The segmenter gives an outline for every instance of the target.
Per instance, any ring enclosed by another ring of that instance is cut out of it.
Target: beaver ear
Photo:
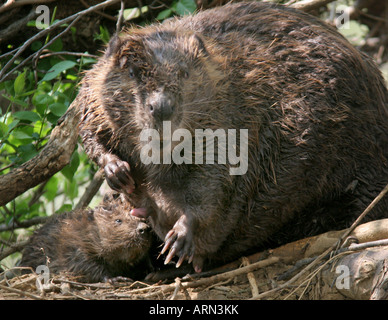
[[[137,39],[133,39],[129,38],[131,39],[124,39],[120,45],[120,46],[116,55],[117,59],[117,62],[121,69],[132,64],[131,62],[136,61],[142,60],[143,59],[142,52],[144,51],[144,47],[143,42]]]
[[[208,53],[205,45],[204,42],[200,36],[196,34],[192,34],[194,35],[191,35],[188,41],[189,47],[189,52],[193,53],[195,58],[208,56]]]
[[[105,57],[107,58],[116,53],[117,53],[122,43],[120,39],[116,33],[111,39],[109,42],[107,49],[105,53]]]

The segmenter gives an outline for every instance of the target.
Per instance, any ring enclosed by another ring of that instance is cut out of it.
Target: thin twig
[[[1,224],[0,227],[0,232],[13,230],[17,228],[27,228],[34,225],[45,223],[49,217],[47,216],[43,217],[35,217],[28,220],[20,221],[15,220],[12,224]]]
[[[5,11],[10,10],[17,7],[31,4],[34,5],[40,4],[43,3],[47,3],[55,1],[56,0],[21,0],[17,1],[13,0],[8,0],[7,2],[0,7],[0,13],[4,12]]]
[[[27,241],[21,241],[12,245],[8,248],[4,250],[0,253],[0,261],[12,254],[16,252],[20,252],[29,242],[29,240],[25,240]]]
[[[35,66],[37,63],[37,61],[40,55],[44,49],[48,47],[57,39],[67,32],[81,17],[82,16],[77,16],[65,29],[54,37],[43,46],[35,53],[33,58]]]
[[[339,245],[343,242],[356,227],[360,222],[371,210],[384,196],[388,191],[388,184],[360,215],[355,221],[350,228],[345,231],[335,244],[330,247],[321,254],[313,261],[297,274],[289,280],[278,287],[268,291],[262,293],[252,298],[253,299],[260,299],[265,297],[275,292],[285,288],[289,286],[321,262],[321,260],[325,259],[327,255],[338,249]]]
[[[258,288],[257,284],[256,279],[252,272],[248,272],[247,275],[248,280],[250,284],[252,293],[252,296],[255,296],[259,294]],[[250,265],[249,259],[247,257],[243,257],[242,260],[243,265],[246,266]]]
[[[75,52],[63,51],[59,51],[57,52],[51,52],[43,54],[39,56],[39,59],[41,59],[52,56],[59,55],[68,55],[84,57],[92,58],[96,59],[100,57],[99,56],[87,53]]]
[[[32,294],[28,292],[24,291],[14,288],[1,285],[0,284],[0,289],[4,289],[3,290],[18,294],[19,295],[24,296],[37,300],[45,300],[42,297]]]
[[[125,4],[123,0],[121,0],[121,5],[117,21],[116,26],[116,34],[118,35],[121,29],[122,24],[123,20],[123,16],[125,7]]]
[[[22,45],[11,59],[7,63],[0,72],[0,82],[4,81],[11,73],[6,73],[7,71],[14,62],[21,54],[21,53],[25,51],[29,45],[38,39],[46,35],[56,28],[73,20],[80,16],[82,16],[98,9],[100,9],[120,1],[121,0],[108,0],[91,7],[58,21],[47,28],[41,31],[34,36],[30,38]]]
[[[116,18],[110,15],[105,13],[98,10],[95,10],[94,12],[99,15],[112,21],[116,21]],[[85,8],[89,8],[90,6],[85,2],[87,1],[81,0],[80,1],[84,6]]]
[[[175,281],[175,289],[170,299],[171,300],[175,300],[178,293],[181,287],[181,280],[180,278],[176,278]]]
[[[85,192],[84,193],[75,207],[75,209],[80,209],[85,207],[88,206],[91,201],[100,188],[102,184],[104,181],[104,177],[103,170],[98,170],[95,174],[92,180],[85,190]]]
[[[388,183],[385,187],[379,194],[368,206],[354,222],[345,232],[340,238],[339,241],[338,245],[341,245],[345,239],[349,236],[360,223],[363,219],[374,207],[387,193],[388,191]]]

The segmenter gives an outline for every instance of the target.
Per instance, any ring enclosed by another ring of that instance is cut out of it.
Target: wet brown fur
[[[86,74],[80,91],[83,116],[80,128],[85,149],[89,156],[101,166],[106,164],[106,155],[111,155],[129,163],[137,188],[133,197],[141,197],[150,208],[150,220],[155,231],[162,240],[182,216],[188,230],[175,230],[182,242],[195,252],[194,262],[200,265],[204,259],[221,262],[238,257],[249,249],[274,241],[344,227],[354,220],[388,182],[388,94],[382,76],[372,60],[357,50],[332,28],[316,18],[301,12],[273,4],[252,2],[233,4],[157,25],[129,30],[118,39],[113,40],[104,57]],[[175,95],[176,103],[172,118],[173,128],[185,128],[194,133],[194,129],[249,129],[249,149],[248,172],[241,176],[230,176],[228,165],[177,165],[173,164],[143,165],[140,160],[139,134],[143,128],[161,128],[146,111],[147,97],[160,87]],[[387,196],[373,211],[369,218],[381,217],[388,213]]]
[[[39,265],[45,265],[49,267],[50,273],[57,273],[61,271],[67,271],[78,277],[78,281],[91,282],[105,281],[115,277],[121,276],[133,278],[143,278],[147,272],[145,266],[148,267],[148,252],[151,246],[151,234],[146,224],[136,217],[129,215],[130,208],[118,199],[110,201],[94,209],[88,209],[78,210],[61,214],[56,214],[44,225],[34,233],[28,246],[24,249],[22,258],[21,265],[35,268]]]

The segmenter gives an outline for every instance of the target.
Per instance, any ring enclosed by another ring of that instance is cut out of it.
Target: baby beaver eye
[[[181,70],[179,73],[179,74],[182,78],[187,79],[189,76],[189,72],[186,70]]]
[[[130,68],[129,71],[129,76],[131,79],[135,78],[135,72],[133,68]]]
[[[120,219],[116,219],[115,222],[117,224],[121,224],[122,222],[122,220]]]

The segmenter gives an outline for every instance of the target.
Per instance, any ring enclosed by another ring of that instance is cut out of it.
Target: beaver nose
[[[144,234],[149,231],[150,228],[146,223],[140,222],[139,223],[136,230],[137,230],[138,234],[142,235],[143,234]]]
[[[173,114],[175,101],[173,95],[165,92],[156,92],[149,98],[147,106],[149,111],[152,116],[158,121],[169,120]]]

